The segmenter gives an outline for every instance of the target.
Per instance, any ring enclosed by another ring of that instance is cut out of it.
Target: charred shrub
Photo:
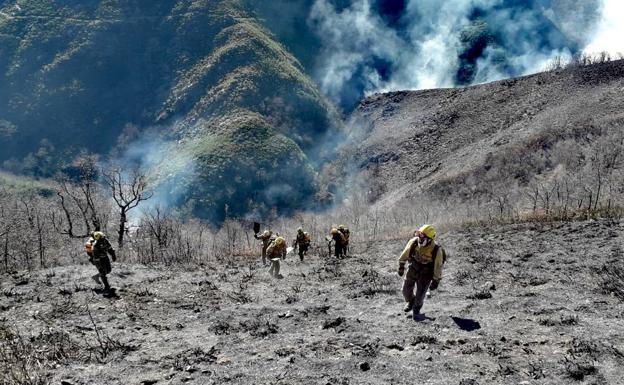
[[[37,385],[48,383],[45,373],[57,365],[65,363],[76,357],[80,347],[71,339],[67,333],[60,331],[52,331],[48,333],[41,333],[35,336],[26,336],[17,328],[0,323],[0,359],[3,369],[0,373],[0,383],[10,385],[16,384]]]
[[[601,291],[605,294],[613,295],[623,302],[624,300],[624,262],[618,261],[605,265],[600,269],[599,274],[602,279],[600,286]]]
[[[574,357],[571,359],[565,356],[565,366],[566,374],[571,378],[578,381],[583,381],[586,376],[595,374],[599,371],[593,364],[585,361],[577,361]]]

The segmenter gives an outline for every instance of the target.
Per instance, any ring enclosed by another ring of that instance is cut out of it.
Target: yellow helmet
[[[275,242],[276,247],[277,246],[283,246],[281,245],[285,244],[285,239],[282,237],[277,237],[274,242]]]
[[[101,239],[105,237],[105,235],[104,233],[99,231],[95,231],[94,233],[93,231],[93,237],[96,241]]]
[[[418,233],[421,233],[428,237],[428,238],[433,239],[435,238],[437,233],[435,229],[432,225],[428,224],[424,225],[418,230]]]
[[[297,231],[300,235],[301,233],[302,235],[303,231],[302,227],[299,227]]]
[[[346,227],[344,227],[346,226],[342,224],[338,226],[338,230],[342,230],[341,231],[345,230]]]
[[[338,230],[336,228],[332,228],[330,232],[333,236],[334,235],[338,233]]]

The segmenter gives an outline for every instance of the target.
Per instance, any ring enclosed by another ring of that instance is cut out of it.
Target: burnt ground
[[[624,384],[624,312],[622,284],[613,278],[622,272],[622,247],[624,223],[594,220],[590,222],[500,225],[494,229],[482,227],[448,232],[441,240],[451,252],[442,284],[423,307],[425,316],[417,323],[402,312],[401,281],[395,274],[397,257],[406,240],[374,242],[369,245],[354,245],[353,256],[337,261],[312,254],[304,264],[291,257],[283,266],[284,280],[273,280],[255,262],[252,267],[174,268],[116,264],[111,279],[119,297],[108,299],[93,291],[93,267],[86,265],[61,267],[30,273],[17,273],[1,276],[0,313],[0,360],[4,383],[95,384],[408,384]]]

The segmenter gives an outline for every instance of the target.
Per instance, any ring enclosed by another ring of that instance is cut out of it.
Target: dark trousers
[[[335,256],[337,257],[341,257],[345,255],[345,245],[344,245],[340,242],[335,242]]]
[[[410,263],[403,283],[402,292],[406,302],[413,302],[415,308],[420,308],[423,304],[430,284],[433,278],[434,267],[434,263],[425,264],[421,264],[415,261]],[[416,293],[414,293],[414,289],[416,286]]]
[[[309,248],[309,244],[307,244],[303,243],[305,244],[300,244],[298,245],[299,249],[298,254],[300,258],[300,260],[302,260],[304,259],[304,255],[307,254],[308,248]]]
[[[101,280],[107,290],[110,288],[109,283],[106,276],[108,274],[112,271],[112,267],[108,256],[102,257],[93,257],[93,263],[97,269]]]

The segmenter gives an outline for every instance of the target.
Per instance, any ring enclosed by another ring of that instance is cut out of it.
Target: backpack
[[[434,259],[437,254],[438,251],[441,247],[442,251],[443,259],[443,265],[446,261],[448,256],[448,254],[445,249],[436,243],[432,251],[432,255]],[[417,241],[414,241],[411,246],[410,250],[409,257],[412,258],[414,257],[417,245]]]
[[[89,239],[85,244],[85,252],[90,256],[92,256],[93,252],[93,244],[94,240],[93,238],[89,238]]]

